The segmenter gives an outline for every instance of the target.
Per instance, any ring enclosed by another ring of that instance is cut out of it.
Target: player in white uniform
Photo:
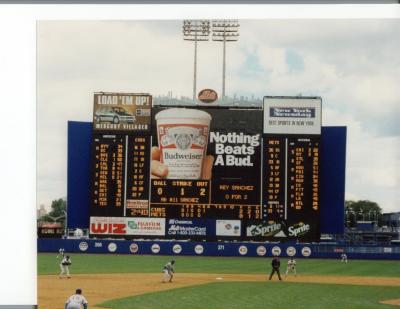
[[[341,262],[343,262],[347,264],[347,255],[344,253],[342,253],[341,256]]]
[[[163,277],[162,281],[163,283],[168,282],[172,282],[172,280],[174,272],[174,267],[175,261],[173,260],[169,262],[163,267],[162,273],[163,271]]]
[[[287,263],[287,267],[286,271],[285,276],[286,277],[290,271],[293,271],[295,276],[297,276],[296,267],[296,262],[292,256],[288,261]]]
[[[86,299],[82,294],[82,290],[81,289],[77,289],[75,294],[69,297],[65,304],[65,309],[88,309],[88,303]]]
[[[60,264],[60,267],[61,271],[59,275],[60,280],[62,277],[63,279],[63,275],[66,274],[68,279],[72,278],[71,277],[69,271],[69,266],[72,265],[72,262],[69,256],[67,256],[63,258]]]

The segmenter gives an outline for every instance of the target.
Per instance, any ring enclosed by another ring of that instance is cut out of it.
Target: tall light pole
[[[67,212],[64,210],[62,210],[64,214],[65,218],[64,229],[64,234],[66,238],[68,235],[68,229],[67,225],[68,223],[68,219]]]
[[[377,221],[377,219],[378,211],[374,210],[370,210],[369,213],[370,222],[371,221]],[[372,220],[371,217],[371,212],[372,214]]]
[[[350,217],[349,219],[350,211],[347,209],[345,209],[345,227],[349,227],[350,225]]]
[[[223,65],[222,88],[222,98],[225,99],[225,82],[226,60],[226,42],[233,42],[238,40],[239,34],[239,24],[238,20],[212,20],[212,41],[219,41],[223,42]]]
[[[193,91],[193,100],[197,99],[196,98],[196,91],[197,69],[197,41],[208,41],[210,32],[210,21],[206,20],[183,20],[183,32],[184,40],[194,41],[194,68]]]
[[[354,221],[355,222],[357,222],[357,218],[356,214],[352,208],[353,207],[349,207],[348,209],[348,213],[349,225],[351,227],[353,226],[351,218],[353,215]]]

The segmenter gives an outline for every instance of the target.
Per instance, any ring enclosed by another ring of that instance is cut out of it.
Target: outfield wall
[[[159,240],[161,241],[141,241],[86,239],[38,239],[38,252],[58,252],[59,248],[63,248],[69,253],[123,254],[157,255],[216,256],[271,257],[274,255],[278,255],[282,257],[288,257],[293,256],[297,258],[340,258],[341,253],[345,252],[350,259],[400,259],[400,247],[382,246],[345,246],[334,244],[295,244],[285,243],[281,244],[265,243],[231,242],[232,243],[220,242],[205,242],[171,241]]]

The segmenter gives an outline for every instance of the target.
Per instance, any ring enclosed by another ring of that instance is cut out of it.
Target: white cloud
[[[400,41],[396,40],[400,27],[399,20],[246,20],[241,22],[239,42],[227,44],[227,65],[226,94],[249,95],[320,95],[323,99],[324,124],[348,125],[347,195],[376,200],[386,209],[395,210],[399,196],[395,189],[399,186],[400,160],[398,149],[400,132],[398,124],[400,90],[398,86],[400,59]],[[94,91],[112,91],[147,92],[157,95],[172,91],[174,95],[192,97],[193,57],[193,42],[183,41],[180,21],[116,22],[38,22],[38,101],[37,105],[38,125],[38,203],[66,195],[66,132],[68,120],[91,121],[92,113],[92,96]],[[198,47],[198,73],[197,90],[204,88],[215,88],[220,94],[222,81],[222,44],[218,42],[199,42]],[[291,70],[285,56],[290,49],[302,60],[303,70]]]
[[[347,113],[341,113],[325,107],[323,110],[323,124],[327,126],[343,125],[347,126],[346,177],[346,198],[351,199],[368,199],[377,202],[381,207],[387,211],[394,211],[399,209],[400,192],[398,190],[400,183],[400,137],[381,137],[373,135],[369,132],[363,129],[360,123],[351,115]]]
[[[272,76],[278,77],[284,75],[288,73],[288,67],[286,61],[285,52],[285,48],[271,48],[264,46],[257,50],[257,54],[260,60],[259,61],[262,66],[266,71],[270,72]]]

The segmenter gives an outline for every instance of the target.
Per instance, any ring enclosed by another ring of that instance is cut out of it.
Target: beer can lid
[[[155,115],[155,119],[175,118],[180,119],[184,118],[193,119],[202,119],[206,120],[211,121],[211,117],[212,118],[210,114],[204,111],[198,109],[180,108],[169,108],[171,109],[166,109],[159,112]]]

